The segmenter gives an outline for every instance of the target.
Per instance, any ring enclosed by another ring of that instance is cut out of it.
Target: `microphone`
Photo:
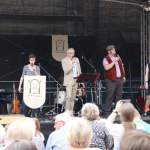
[[[114,57],[117,57],[120,56],[116,53],[115,55],[114,53]]]
[[[120,56],[121,55],[117,54],[117,57],[120,58]]]
[[[119,61],[120,59],[120,58],[119,54],[115,54],[114,56],[116,61]]]

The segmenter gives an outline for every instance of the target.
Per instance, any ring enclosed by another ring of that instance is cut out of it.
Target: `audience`
[[[9,143],[10,145],[12,141],[17,140],[23,140],[21,139],[31,141],[36,145],[37,149],[38,150],[44,150],[44,144],[42,140],[41,142],[41,139],[37,136],[36,125],[35,121],[31,118],[25,117],[18,119],[13,122],[7,127],[6,134],[6,138],[5,147],[9,146]]]
[[[106,123],[106,126],[110,134],[113,136],[114,140],[114,150],[120,150],[120,144],[122,137],[124,133],[124,128],[121,122],[121,120],[119,114],[118,114],[114,111],[111,115],[111,116],[114,115],[114,118],[112,122],[110,121],[110,117],[109,115],[108,119]]]
[[[133,121],[134,121],[135,110],[133,105],[131,103],[122,101],[120,101],[122,100],[118,101],[115,108],[108,118],[107,117],[107,121],[106,125],[110,133],[114,138],[114,150],[120,150],[120,143],[123,135],[130,130],[137,128],[136,127],[136,126]],[[115,120],[117,116],[118,117],[120,118],[120,122],[119,124],[114,123]]]
[[[82,118],[73,118],[69,125],[68,134],[68,140],[70,147],[71,148],[65,150],[101,150],[98,148],[88,148],[89,144],[90,145],[92,137],[92,130],[88,121]]]
[[[55,117],[55,121],[54,125],[55,131],[51,133],[48,139],[46,146],[46,150],[68,150],[69,144],[68,146],[68,141],[66,135],[66,134],[68,130],[67,122],[71,121],[71,115],[69,113],[65,112],[61,114],[59,114]]]
[[[91,142],[90,147],[95,147],[99,148],[103,150],[110,149],[108,150],[113,149],[113,144],[114,144],[112,135],[110,135],[105,125],[100,119],[100,114],[98,106],[95,104],[89,103],[85,103],[87,104],[84,104],[81,110],[81,116],[89,121],[90,124],[92,129],[93,133],[92,141]]]
[[[38,150],[35,145],[35,144],[28,140],[17,140],[13,141],[9,146],[8,144],[7,148],[3,149],[6,150]]]
[[[150,145],[150,135],[147,133],[150,133],[150,125],[143,121],[139,113],[132,103],[122,101],[118,101],[115,108],[107,119],[105,119],[105,123],[100,117],[100,113],[99,109],[97,105],[92,103],[88,103],[84,104],[81,110],[81,117],[74,117],[68,112],[66,112],[59,114],[55,117],[54,126],[55,131],[50,134],[45,149],[44,142],[45,138],[41,131],[40,124],[39,120],[35,118],[30,118],[26,117],[18,119],[8,125],[6,131],[2,125],[0,125],[0,149],[5,150],[110,150],[114,148],[114,150],[145,150],[149,149]]]
[[[11,123],[8,127],[6,132],[6,136],[8,141],[15,140],[25,139],[28,140],[32,140],[32,139],[35,134],[36,128],[34,120],[32,118],[24,117],[19,119],[18,119]]]
[[[120,112],[120,115],[122,122],[125,132],[129,130],[135,129],[136,127],[136,126],[133,121],[134,119],[135,111],[134,107],[131,103],[127,102],[128,103],[123,103],[122,105],[119,114]]]
[[[0,123],[0,148],[3,147],[3,146],[5,142],[5,138],[6,134],[5,129]]]
[[[150,148],[150,135],[144,132],[145,131],[135,130],[131,130],[130,132],[126,132],[122,139],[121,143],[120,150],[149,150]]]
[[[150,124],[149,124],[142,120],[140,113],[138,112],[136,108],[135,109],[134,122],[136,126],[136,129],[139,129],[144,131],[148,133],[150,133]]]
[[[139,113],[132,103],[128,102],[118,101],[116,105],[116,107],[107,119],[107,120],[106,124],[109,131],[112,136],[113,134],[114,140],[114,149],[119,150],[120,148],[120,142],[122,138],[123,134],[124,134],[130,130],[133,129],[139,129],[144,131],[148,133],[150,133],[150,125],[142,120],[142,119]],[[120,115],[122,124],[114,123],[116,117],[119,117]]]
[[[119,105],[119,110],[116,111],[122,116],[122,121],[124,125],[125,129],[128,128],[130,128],[131,126],[132,129],[137,128],[135,129],[140,129],[148,133],[150,133],[150,125],[142,120],[142,119],[139,112],[137,110],[132,103],[122,103],[120,107]],[[121,102],[121,101],[117,103],[117,104]]]

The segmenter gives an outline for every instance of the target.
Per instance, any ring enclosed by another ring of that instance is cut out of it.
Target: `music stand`
[[[79,77],[77,77],[77,82],[86,82],[84,83],[88,82],[91,82],[95,87],[96,85],[96,81],[100,79],[100,73],[83,73],[82,75],[81,73]]]

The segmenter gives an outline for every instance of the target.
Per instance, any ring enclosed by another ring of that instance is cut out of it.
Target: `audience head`
[[[35,145],[35,144],[28,140],[16,140],[14,141],[9,145],[4,149],[6,150],[37,150],[36,146]]]
[[[69,112],[66,112],[56,115],[54,123],[54,127],[55,129],[59,129],[65,125],[71,118],[71,114]]]
[[[83,118],[73,118],[69,125],[68,134],[68,140],[71,147],[76,148],[87,148],[89,145],[91,141],[92,135],[92,131],[91,126],[90,126],[88,121]]]
[[[120,149],[123,150],[148,150],[150,147],[150,135],[142,131],[138,130],[132,130],[132,131],[125,133],[122,139]]]
[[[129,103],[123,103],[120,111],[120,116],[124,126],[125,130],[132,129],[136,128],[135,127],[135,125],[133,123],[135,113],[135,109],[133,105],[134,104],[132,104],[128,102]]]
[[[34,120],[32,118],[24,117],[22,118],[20,118],[11,123],[8,127],[6,133],[6,137],[7,135],[8,140],[17,140],[21,139],[32,140],[32,139],[35,134],[36,129]]]
[[[134,104],[129,103],[126,103],[122,104],[122,106],[120,112],[121,117],[122,121],[127,122],[132,122],[134,118],[135,110],[134,106],[132,105]]]
[[[81,110],[81,116],[90,121],[93,121],[99,119],[100,115],[99,117],[100,113],[99,109],[97,105],[93,103],[87,103],[85,104],[84,104]]]

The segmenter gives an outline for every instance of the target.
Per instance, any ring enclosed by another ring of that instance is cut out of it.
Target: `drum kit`
[[[77,113],[80,111],[85,101],[86,94],[85,87],[83,83],[79,83],[78,86],[76,93],[76,95],[74,107],[74,112]],[[56,101],[57,105],[61,106],[62,108],[62,112],[64,109],[64,107],[66,95],[66,91],[64,90],[60,90],[58,93],[58,97]]]

